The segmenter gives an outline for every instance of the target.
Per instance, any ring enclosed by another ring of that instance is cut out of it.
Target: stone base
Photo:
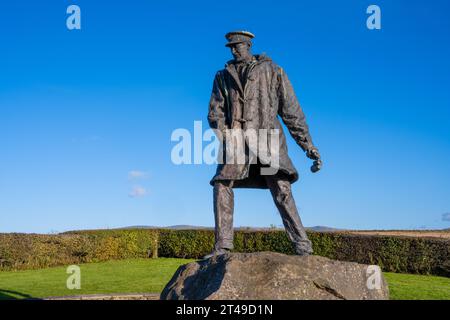
[[[389,292],[387,284],[379,267],[333,260],[319,256],[292,256],[270,252],[260,252],[256,253],[231,253],[191,263],[180,267],[166,286],[161,295],[161,299],[166,300],[300,300],[378,300],[389,299]]]

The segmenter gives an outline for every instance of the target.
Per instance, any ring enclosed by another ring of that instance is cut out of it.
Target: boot
[[[220,249],[215,249],[209,254],[203,257],[203,259],[207,259],[211,258],[215,256],[218,256],[232,252],[228,249],[224,248],[218,248]]]

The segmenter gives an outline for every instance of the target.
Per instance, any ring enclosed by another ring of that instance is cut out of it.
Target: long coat
[[[283,120],[291,135],[300,147],[305,151],[309,150],[313,145],[306,122],[305,117],[296,97],[292,86],[284,70],[273,62],[270,58],[264,55],[255,55],[247,70],[244,84],[242,84],[234,62],[228,62],[223,70],[217,72],[215,77],[209,106],[208,119],[211,128],[216,129],[223,134],[225,146],[227,144],[225,130],[235,128],[236,121],[242,124],[242,130],[253,129],[279,129],[279,169],[277,174],[282,174],[292,183],[298,180],[298,173],[288,155],[285,135],[281,126],[278,116]],[[234,180],[234,187],[268,188],[265,180],[255,168],[253,164],[225,163],[218,163],[216,174],[210,182],[212,186],[216,180]],[[242,119],[236,119],[237,109],[242,110]],[[226,148],[222,149],[225,158],[226,156]]]

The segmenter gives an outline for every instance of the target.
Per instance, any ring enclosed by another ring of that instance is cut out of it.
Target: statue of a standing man
[[[266,161],[262,161],[259,156],[244,164],[236,163],[219,162],[216,174],[210,182],[213,187],[215,224],[215,246],[213,252],[205,258],[226,253],[233,249],[233,222],[234,200],[233,188],[269,188],[279,211],[289,238],[293,244],[298,255],[308,255],[314,252],[301,221],[291,191],[291,184],[298,180],[298,174],[287,153],[286,140],[278,116],[283,120],[291,135],[309,158],[315,160],[312,171],[317,172],[321,166],[320,154],[314,146],[302,111],[286,73],[268,57],[264,55],[252,55],[251,50],[253,34],[246,31],[237,31],[226,34],[227,44],[234,58],[226,64],[225,69],[218,72],[215,77],[209,107],[208,120],[211,127],[223,137],[229,137],[225,132],[232,130],[278,130],[277,170],[272,174],[262,174],[261,168],[272,166]],[[225,138],[223,146],[231,142]],[[228,148],[223,152],[225,159]]]

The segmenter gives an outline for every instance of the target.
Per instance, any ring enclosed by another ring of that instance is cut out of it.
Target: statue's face
[[[250,56],[250,51],[249,53],[250,46],[248,43],[244,42],[242,43],[238,43],[230,47],[232,55],[236,61],[240,61]]]

